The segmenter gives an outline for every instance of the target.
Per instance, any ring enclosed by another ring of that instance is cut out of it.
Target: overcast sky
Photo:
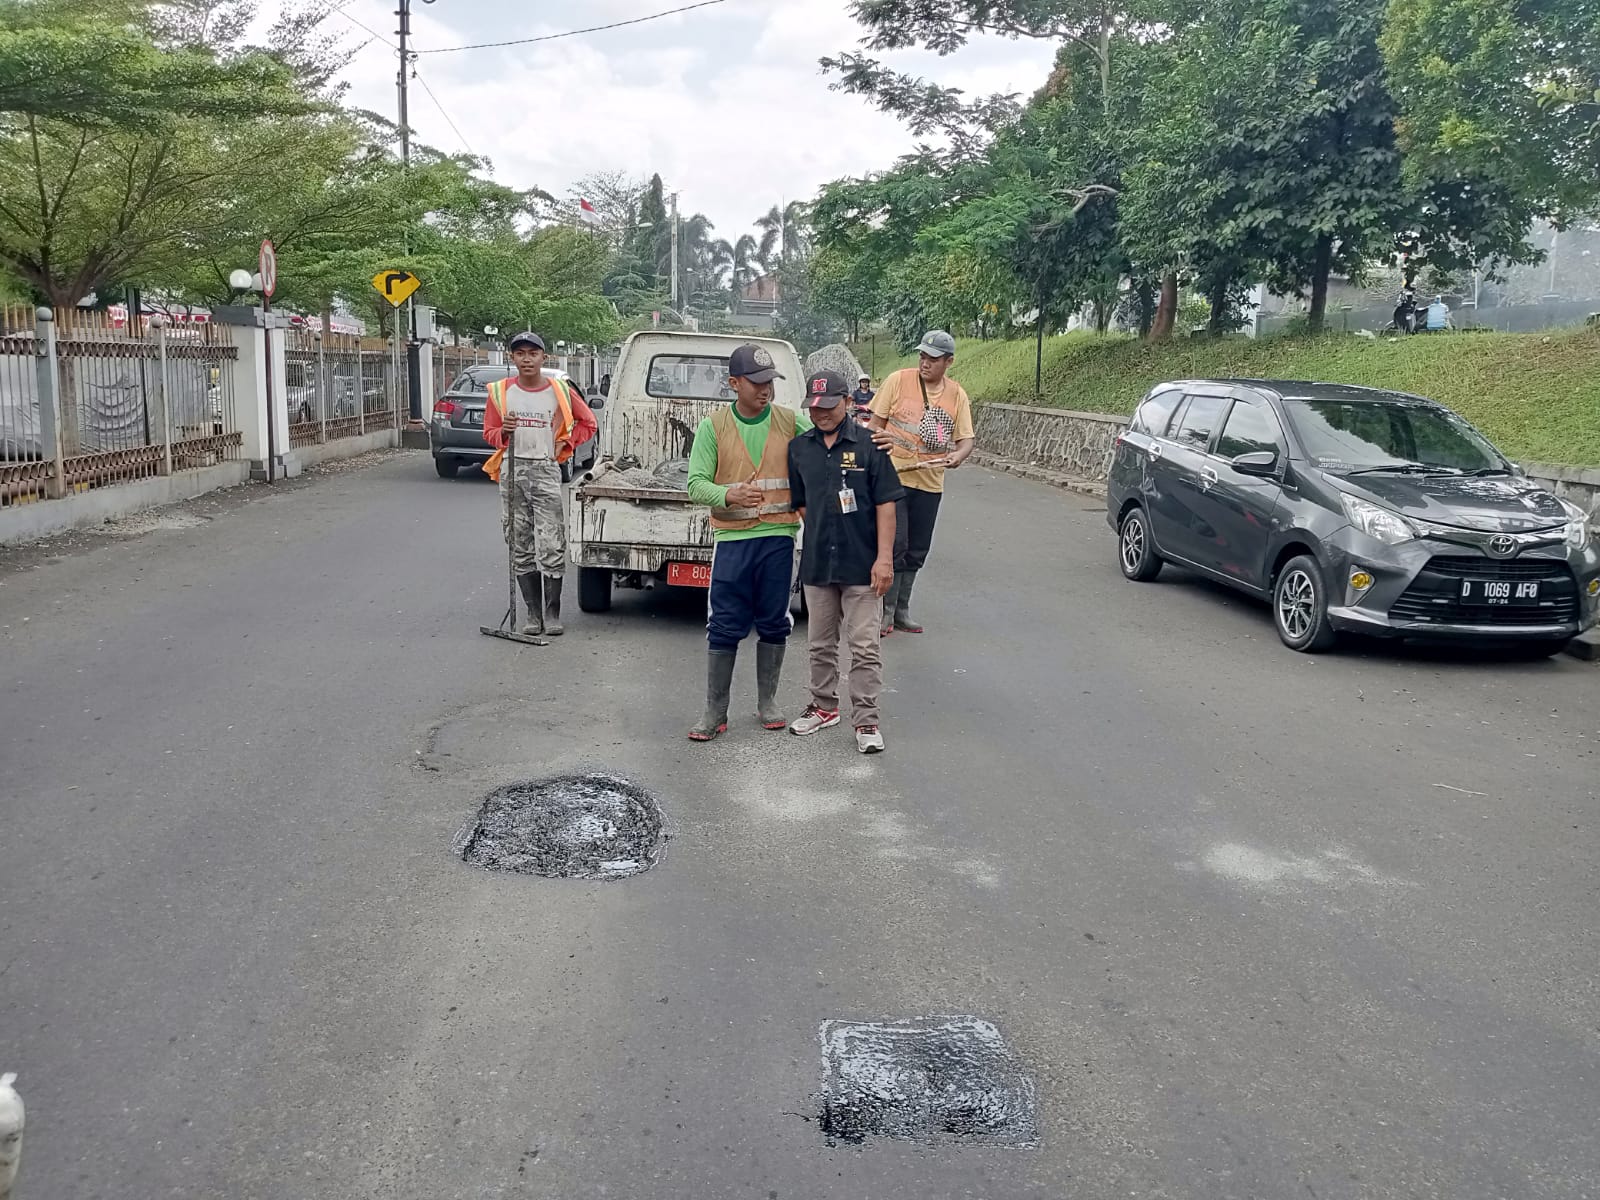
[[[684,0],[414,0],[413,33],[420,76],[440,102],[438,107],[420,85],[412,88],[411,123],[423,141],[448,151],[465,147],[492,160],[497,180],[516,187],[539,186],[560,197],[585,174],[611,168],[645,176],[657,171],[679,193],[682,213],[706,212],[722,237],[733,240],[778,201],[811,197],[826,180],[883,169],[913,144],[905,129],[858,98],[832,92],[818,66],[819,57],[855,47],[862,31],[849,14],[846,0],[736,0],[638,25],[523,47],[430,54],[445,47],[562,32],[679,7]],[[1048,76],[1053,46],[989,38],[946,60],[915,52],[891,56],[894,64],[977,95],[1000,91],[1031,94]],[[331,0],[352,46],[367,42],[347,71],[351,103],[390,115],[395,109],[394,0]],[[356,21],[383,35],[379,42]]]

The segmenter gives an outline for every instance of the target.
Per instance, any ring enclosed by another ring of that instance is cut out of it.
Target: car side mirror
[[[1233,469],[1243,475],[1261,477],[1276,476],[1279,458],[1276,453],[1268,451],[1247,453],[1233,458],[1231,462]]]
[[[593,411],[597,411],[602,410],[605,406],[606,402],[604,396],[597,396],[587,401],[589,408]]]

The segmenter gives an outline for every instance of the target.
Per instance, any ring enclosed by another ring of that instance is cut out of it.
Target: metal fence
[[[407,403],[408,370],[403,354],[397,362],[393,343],[380,339],[365,339],[350,335],[297,329],[286,332],[284,392],[288,411],[291,448],[300,448],[395,427]]]
[[[40,319],[31,308],[0,309],[0,504],[16,504],[238,459],[243,439],[236,419],[231,365],[238,355],[228,327],[208,323],[176,326],[115,325],[101,313],[63,312],[59,321]]]

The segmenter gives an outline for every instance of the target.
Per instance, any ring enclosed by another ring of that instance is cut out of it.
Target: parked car
[[[511,364],[479,364],[464,369],[434,406],[429,431],[431,450],[439,477],[453,478],[464,465],[480,465],[495,452],[484,440],[483,426],[488,384],[516,373]],[[562,479],[567,482],[575,474],[592,468],[595,462],[598,442],[596,438],[578,449],[572,461],[562,466]],[[582,395],[582,389],[560,369],[546,367],[543,374],[566,381]],[[585,398],[598,415],[605,405],[603,397]]]
[[[1115,448],[1108,488],[1108,520],[1117,533],[1121,570],[1130,580],[1151,581],[1169,561],[1269,600],[1279,637],[1295,651],[1324,651],[1344,632],[1404,638],[1517,643],[1533,656],[1553,655],[1600,618],[1600,549],[1595,528],[1578,507],[1534,483],[1455,412],[1423,397],[1340,385],[1253,381],[1197,380],[1160,384],[1145,397]]]

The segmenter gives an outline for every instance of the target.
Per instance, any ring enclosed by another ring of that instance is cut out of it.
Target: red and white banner
[[[578,199],[578,215],[580,220],[592,224],[597,224],[601,223],[602,218],[591,202],[583,197]]]

